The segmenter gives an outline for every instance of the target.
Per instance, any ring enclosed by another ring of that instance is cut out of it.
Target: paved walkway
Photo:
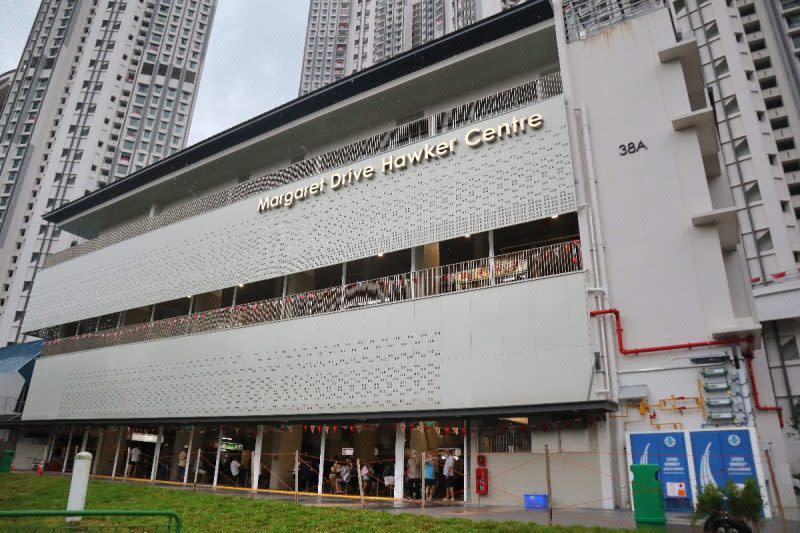
[[[508,506],[494,506],[480,507],[465,505],[461,502],[451,503],[437,501],[427,504],[424,510],[418,502],[367,501],[366,508],[394,513],[410,513],[441,517],[480,520],[531,522],[547,524],[547,512],[526,510],[520,507]],[[584,510],[570,509],[564,510],[554,509],[554,525],[577,525],[636,529],[631,510]],[[211,487],[198,485],[195,491],[234,495],[242,497],[289,501],[294,501],[294,493],[252,492],[247,490],[219,487],[215,490]],[[343,498],[330,496],[304,495],[299,498],[299,502],[306,505],[353,508],[362,508],[358,497]],[[785,532],[777,516],[769,520],[762,529],[762,533],[780,533],[800,532],[800,508],[787,509],[787,528]],[[665,531],[677,533],[689,533],[695,531],[690,524],[690,514],[670,514]],[[156,483],[158,485],[179,490],[193,490],[191,485]]]

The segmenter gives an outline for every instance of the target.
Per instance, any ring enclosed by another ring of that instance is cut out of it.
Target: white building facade
[[[42,0],[17,70],[12,73],[7,101],[0,114],[0,250],[3,278],[0,300],[0,341],[4,345],[26,340],[20,329],[35,276],[47,256],[76,244],[80,239],[64,234],[41,218],[44,213],[109,184],[135,170],[157,162],[185,146],[216,4],[215,0],[139,1]]]
[[[546,492],[545,452],[549,453],[555,508],[630,507],[630,464],[671,461],[663,480],[668,510],[687,511],[703,484],[757,479],[770,514],[776,486],[788,506],[793,500],[780,408],[776,407],[729,170],[703,75],[701,43],[675,32],[674,15],[664,4],[647,3],[609,17],[529,1],[519,8],[405,53],[177,153],[172,170],[153,165],[48,214],[48,220],[87,241],[51,258],[34,288],[23,329],[45,339],[21,421],[11,426],[31,456],[40,455],[51,469],[69,471],[76,448],[95,452],[95,474],[274,491],[296,490],[315,495],[354,491],[327,475],[338,462],[370,465],[368,497],[398,499],[419,496],[416,480],[403,475],[409,459],[455,455],[455,485],[459,499],[475,505],[522,505],[525,495]],[[475,491],[478,479],[489,479],[487,490]],[[235,458],[245,474],[229,470]],[[128,469],[133,448],[138,462]]]

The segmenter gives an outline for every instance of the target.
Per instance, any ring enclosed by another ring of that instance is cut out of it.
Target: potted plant
[[[703,531],[718,533],[749,533],[760,530],[763,520],[762,514],[763,502],[757,483],[754,478],[748,478],[743,487],[739,487],[730,479],[722,490],[716,484],[710,484],[703,486],[697,497],[697,504],[692,520],[694,525],[704,518]]]

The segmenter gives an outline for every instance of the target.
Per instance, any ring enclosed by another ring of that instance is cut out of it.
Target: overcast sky
[[[219,0],[189,138],[189,145],[296,97],[298,88],[302,52],[309,2],[305,0]],[[0,0],[0,73],[16,67],[39,4],[38,0]]]

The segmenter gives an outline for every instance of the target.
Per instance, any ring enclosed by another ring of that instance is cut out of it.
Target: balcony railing
[[[607,28],[631,18],[639,16],[664,6],[664,0],[562,0],[562,7],[567,38],[570,42],[586,38]]]
[[[520,281],[548,277],[582,270],[580,241],[574,240],[507,254],[395,275],[219,309],[108,330],[45,341],[41,355],[48,356],[106,347],[223,330],[336,312],[459,292]]]

